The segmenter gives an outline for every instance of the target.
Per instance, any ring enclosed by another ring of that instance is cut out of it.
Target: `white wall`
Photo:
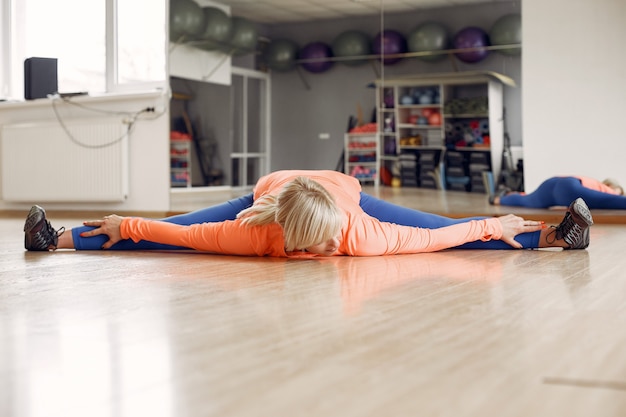
[[[154,92],[128,95],[110,95],[99,97],[88,97],[77,99],[82,105],[92,109],[111,112],[136,112],[147,107],[155,107],[158,113],[165,112],[162,116],[152,120],[147,118],[137,121],[129,139],[130,164],[129,169],[129,195],[125,201],[114,203],[46,203],[45,208],[53,210],[57,209],[72,210],[98,210],[114,212],[155,212],[164,213],[170,210],[169,145],[169,100],[166,94]],[[28,102],[0,103],[0,125],[42,121],[56,121],[51,100],[41,99]],[[67,105],[60,104],[60,111],[67,120],[77,117],[98,117],[99,113]],[[30,209],[30,203],[13,203],[0,200],[0,209]],[[44,175],[49,170],[54,170],[58,161],[51,161],[48,167],[31,167]],[[23,183],[22,187],[28,187],[28,183]],[[41,141],[50,139],[42,136]],[[16,182],[21,178],[14,178]],[[32,204],[39,203],[33,200]]]
[[[565,174],[590,176],[599,179],[612,177],[626,184],[626,75],[626,55],[624,51],[626,39],[626,0],[524,0],[522,6],[523,36],[523,53],[522,62],[524,154],[526,191],[533,191],[541,181],[551,176]]]

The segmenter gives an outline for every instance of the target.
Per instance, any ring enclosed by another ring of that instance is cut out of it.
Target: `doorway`
[[[232,72],[231,95],[231,137],[230,172],[231,186],[237,188],[251,188],[260,177],[270,172],[270,138],[271,134],[270,117],[270,76],[265,73],[241,68],[233,67]]]

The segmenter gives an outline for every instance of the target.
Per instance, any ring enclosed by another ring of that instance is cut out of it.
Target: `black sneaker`
[[[63,234],[66,228],[62,228],[57,231],[51,226],[50,222],[46,218],[45,210],[41,207],[36,205],[31,208],[26,220],[24,228],[25,236],[24,244],[26,249],[30,251],[46,251],[56,249],[58,242],[58,237]]]
[[[593,223],[593,219],[589,209],[582,198],[578,198],[571,203],[566,213],[564,218],[561,222],[555,229],[555,240],[562,239],[570,245],[568,249],[586,249],[589,245],[589,228]]]

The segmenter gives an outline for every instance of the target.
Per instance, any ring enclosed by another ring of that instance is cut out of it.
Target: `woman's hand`
[[[498,218],[502,226],[503,233],[502,234],[501,240],[515,248],[522,248],[522,245],[518,242],[514,240],[515,236],[522,233],[538,231],[546,228],[545,222],[541,221],[526,220],[518,216],[511,214]]]
[[[96,229],[81,233],[81,237],[92,237],[98,235],[107,235],[109,239],[102,247],[102,249],[108,249],[116,243],[122,240],[120,229],[120,227],[123,217],[116,215],[108,215],[102,219],[82,222],[86,226],[96,227]]]

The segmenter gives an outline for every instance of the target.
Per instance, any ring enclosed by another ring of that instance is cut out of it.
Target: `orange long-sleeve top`
[[[617,191],[602,182],[597,180],[589,177],[579,176],[574,176],[581,181],[581,185],[586,188],[605,193],[617,195],[619,194]]]
[[[285,185],[298,176],[306,176],[316,181],[326,188],[333,197],[344,216],[341,232],[341,243],[335,255],[366,256],[433,252],[478,240],[500,239],[502,235],[502,224],[495,218],[471,221],[437,229],[427,229],[398,225],[381,221],[366,214],[359,205],[361,188],[359,181],[353,177],[334,171],[306,171],[291,170],[275,172],[261,178],[254,188],[254,200],[266,194],[277,195]],[[240,219],[183,226],[160,221],[140,218],[124,218],[120,229],[122,238],[137,241],[144,240],[186,247],[197,250],[223,254],[256,256],[295,257],[312,256],[301,252],[285,252],[284,241],[281,225],[276,224],[261,226],[245,226]]]

